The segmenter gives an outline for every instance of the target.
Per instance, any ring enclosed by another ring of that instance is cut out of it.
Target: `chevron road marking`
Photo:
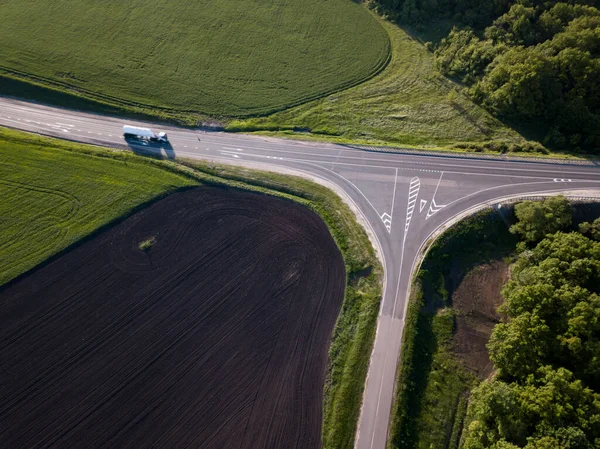
[[[433,215],[440,210],[446,206],[447,205],[437,205],[435,201],[435,199],[433,199],[430,205],[430,207],[426,217],[427,218],[431,217]]]
[[[437,205],[435,201],[435,197],[439,188],[443,175],[444,172],[442,172],[439,179],[437,184],[436,189],[432,198],[428,212],[427,211],[426,219],[430,218],[433,215],[447,205]]]
[[[386,213],[383,213],[380,217],[382,220],[385,226],[389,233],[391,230],[392,218],[390,214]]]
[[[392,221],[392,217],[394,212],[394,208],[396,188],[397,182],[398,168],[396,168],[395,172],[394,187],[392,199],[391,210],[389,214],[388,213],[384,213],[380,215],[381,220],[382,220],[385,227],[389,234],[390,232],[391,234]]]

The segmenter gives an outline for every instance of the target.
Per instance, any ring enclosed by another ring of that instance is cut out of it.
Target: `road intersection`
[[[366,228],[383,262],[385,274],[383,296],[355,445],[359,449],[383,449],[386,445],[396,370],[398,361],[411,278],[419,263],[421,251],[434,235],[455,218],[479,207],[492,206],[507,198],[577,191],[586,192],[586,196],[600,196],[600,166],[590,162],[558,163],[490,158],[453,157],[406,151],[369,151],[341,145],[321,144],[225,133],[206,133],[188,129],[166,127],[106,116],[82,113],[0,97],[0,125],[71,140],[131,150],[142,153],[159,153],[168,158],[192,158],[298,174],[334,188],[355,211]],[[128,144],[122,138],[122,126],[127,123],[168,132],[171,146],[163,148]]]

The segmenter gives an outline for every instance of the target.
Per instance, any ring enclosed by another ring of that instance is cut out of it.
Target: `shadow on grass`
[[[410,366],[405,374],[406,378],[400,400],[397,405],[395,412],[398,426],[391,436],[391,448],[409,448],[416,447],[418,440],[418,435],[416,424],[422,407],[424,394],[429,380],[429,375],[432,368],[433,357],[437,350],[439,344],[433,331],[433,322],[434,314],[420,310],[417,313],[415,337]]]
[[[70,95],[66,93],[46,88],[11,78],[0,76],[0,95],[36,102],[42,104],[86,112],[100,113],[114,115],[124,115],[124,111],[118,108],[106,105],[74,95]],[[148,118],[140,115],[138,118]]]
[[[0,75],[0,96],[10,97],[18,100],[22,100],[48,106],[89,113],[134,119],[158,123],[173,124],[184,127],[189,127],[189,124],[174,117],[163,117],[158,114],[147,114],[129,109],[125,107],[112,106],[108,104],[79,96],[76,92],[72,94],[58,90],[30,83],[13,78]]]
[[[511,253],[516,243],[516,237],[508,232],[509,225],[514,219],[512,212],[508,212],[508,216],[502,216],[492,210],[486,210],[465,219],[447,230],[429,249],[418,274],[408,308],[402,347],[401,362],[394,405],[390,441],[392,448],[409,448],[416,447],[420,437],[417,426],[433,366],[434,357],[441,343],[434,329],[434,319],[439,310],[452,305],[452,294],[468,271],[475,265],[492,259],[506,256]]]
[[[443,38],[445,38],[450,32],[454,26],[459,26],[459,23],[448,19],[435,19],[425,25],[413,25],[400,22],[396,22],[396,25],[403,29],[411,38],[423,44],[431,42],[435,45],[439,44]]]

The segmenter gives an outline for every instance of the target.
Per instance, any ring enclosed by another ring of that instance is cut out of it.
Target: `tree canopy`
[[[464,434],[464,449],[509,448],[542,449],[600,449],[600,243],[580,233],[555,231],[571,224],[571,214],[563,197],[533,205],[529,203],[517,210],[517,232],[532,242],[539,241],[532,249],[523,246],[511,272],[511,278],[503,290],[505,301],[500,310],[505,319],[494,327],[488,347],[497,372],[495,378],[484,382],[472,392]],[[590,235],[600,223],[599,218],[592,223],[584,223],[580,228]]]
[[[600,218],[596,218],[592,223],[586,222],[579,225],[579,230],[582,234],[587,235],[591,238],[597,241],[600,241]]]
[[[523,239],[528,242],[535,242],[541,240],[545,235],[565,229],[572,224],[572,212],[568,200],[562,196],[556,196],[550,197],[542,201],[526,201],[519,203],[515,206],[515,212],[518,222],[511,227],[510,231],[516,234],[520,234]]]
[[[404,22],[426,25],[434,18],[453,21],[456,25],[435,49],[436,64],[442,73],[457,78],[468,86],[467,92],[477,101],[497,115],[522,123],[528,123],[544,130],[544,143],[557,148],[593,152],[600,152],[600,19],[599,0],[550,1],[529,0],[379,0],[379,4]]]
[[[463,449],[511,449],[515,448],[536,449],[595,449],[600,441],[600,394],[587,387],[570,372],[563,368],[556,369],[546,366],[541,368],[521,384],[515,382],[510,383],[500,380],[485,381],[473,391],[469,415],[470,421]]]

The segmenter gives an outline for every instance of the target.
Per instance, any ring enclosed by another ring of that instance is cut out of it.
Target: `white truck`
[[[148,128],[144,128],[125,125],[123,128],[123,134],[125,139],[132,139],[132,138],[141,140],[146,141],[164,143],[168,143],[168,138],[166,133],[162,132],[155,134],[152,130]]]

